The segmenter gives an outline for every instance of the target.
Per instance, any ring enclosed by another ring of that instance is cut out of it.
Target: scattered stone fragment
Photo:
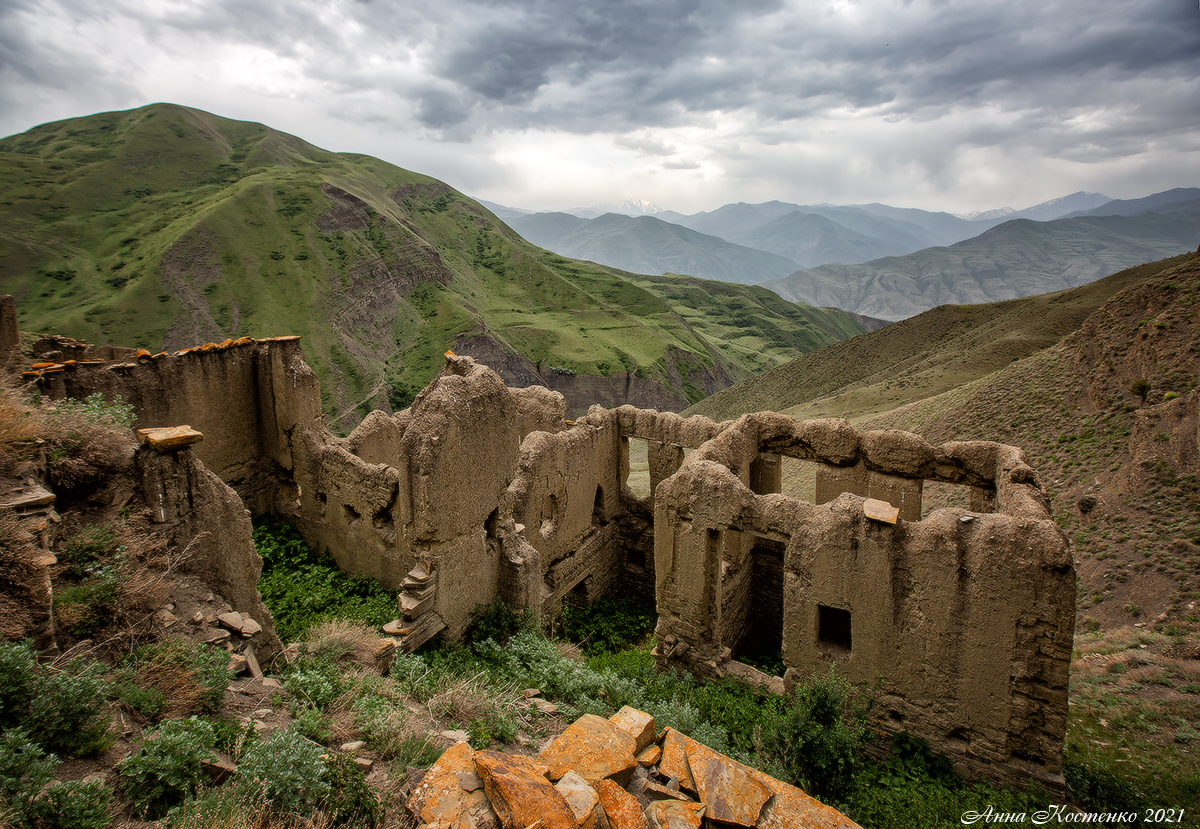
[[[635,739],[635,754],[639,754],[655,741],[657,734],[653,717],[646,713],[625,705],[615,714],[608,719]]]
[[[672,778],[675,783],[674,787],[667,785],[663,785],[650,780],[645,781],[642,788],[646,797],[652,800],[660,800],[665,799],[685,801],[693,801],[693,799],[686,794],[680,791],[678,782]]]
[[[645,810],[649,826],[653,829],[699,829],[705,812],[705,807],[700,804],[666,800],[653,803]]]
[[[161,609],[155,613],[155,618],[163,627],[168,628],[172,626],[178,622],[178,618],[172,614],[169,610]]]
[[[282,684],[277,680],[270,677],[261,677],[260,680],[264,687],[276,689],[282,689]]]
[[[544,749],[537,758],[549,768],[551,780],[558,780],[569,771],[574,771],[590,783],[610,777],[624,785],[637,765],[634,755],[635,740],[610,721],[591,714],[585,714],[578,719]]]
[[[248,671],[248,666],[246,657],[239,654],[231,654],[227,668],[236,676]]]
[[[539,713],[547,715],[552,715],[558,713],[560,709],[558,706],[546,700],[538,698],[532,700],[534,706]]]
[[[573,772],[568,772],[558,782],[555,787],[564,797],[575,816],[579,829],[596,829],[598,821],[597,807],[600,801],[597,792],[581,777]]]
[[[650,746],[636,756],[637,762],[642,766],[647,767],[652,766],[658,763],[662,756],[662,748],[655,744]]]
[[[229,631],[224,629],[214,629],[204,637],[203,641],[208,644],[218,644],[230,641],[231,635]]]
[[[205,772],[209,777],[213,784],[218,785],[222,784],[236,773],[237,768],[232,759],[223,754],[217,753],[215,757],[202,762],[202,766]]]
[[[344,752],[355,752],[365,747],[366,745],[365,741],[358,740],[360,741],[353,741],[345,743],[340,746],[340,750]]]
[[[389,636],[401,636],[407,632],[405,623],[399,619],[386,622],[382,628],[383,632]]]
[[[466,732],[462,730],[447,730],[439,733],[439,736],[453,741],[456,743],[462,742],[464,743],[469,741],[470,735]]]
[[[612,829],[646,829],[646,819],[636,798],[614,782],[608,779],[597,781],[596,790],[600,803]]]
[[[205,616],[202,612],[198,611],[191,616],[191,622],[195,625],[202,625],[205,621]]]
[[[578,829],[574,813],[562,795],[546,778],[547,767],[529,758],[518,755],[508,755],[494,751],[480,751],[475,754],[476,769],[483,782],[488,799],[505,829],[525,829],[538,821],[541,829]]]
[[[241,614],[233,611],[218,614],[217,621],[224,627],[231,631],[240,633],[244,620]]]
[[[498,829],[499,821],[488,801],[481,784],[467,789],[462,784],[463,775],[476,779],[474,753],[466,742],[461,742],[447,750],[424,775],[407,798],[407,807],[423,824],[466,829]]]
[[[868,518],[885,523],[896,524],[899,516],[899,509],[888,502],[877,499],[868,498],[863,501],[863,507],[864,513]]]
[[[243,652],[247,662],[247,665],[250,675],[255,678],[262,678],[262,671],[259,662],[257,661],[256,654],[253,647],[247,644]]]
[[[354,758],[353,762],[361,769],[365,772],[370,771],[374,764],[374,759],[359,756]]]
[[[248,616],[244,616],[243,621],[240,627],[240,632],[242,636],[249,638],[261,632],[263,627],[252,618]]]
[[[659,771],[663,776],[677,779],[682,786],[693,792],[697,792],[697,787],[692,777],[687,761],[685,745],[684,741],[690,739],[673,729],[667,728],[662,743],[662,757],[659,767]]]

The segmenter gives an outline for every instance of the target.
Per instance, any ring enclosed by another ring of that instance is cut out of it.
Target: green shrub
[[[93,573],[101,563],[119,557],[124,549],[120,541],[110,528],[101,526],[91,526],[83,529],[58,545],[56,555],[60,564],[64,565],[63,574],[69,578],[83,578]]]
[[[0,726],[5,727],[18,724],[28,715],[29,705],[33,697],[38,671],[37,661],[31,643],[26,642],[0,642]]]
[[[343,691],[335,665],[329,667],[333,670],[322,670],[318,661],[312,660],[309,667],[291,671],[284,681],[284,687],[293,698],[293,710],[307,707],[322,711]]]
[[[48,789],[38,802],[36,824],[39,829],[106,829],[111,823],[111,810],[112,793],[101,780],[88,783],[81,781],[64,781]]]
[[[301,707],[294,717],[293,727],[306,738],[318,744],[325,745],[331,741],[330,723],[321,710],[307,705]]]
[[[325,807],[333,826],[351,826],[372,829],[380,824],[383,817],[383,807],[373,789],[366,782],[364,772],[349,755],[331,754],[326,762],[326,771],[332,790],[327,799]]]
[[[819,797],[843,798],[848,791],[861,761],[861,753],[866,737],[866,707],[856,700],[852,686],[832,668],[828,674],[814,676],[807,682],[798,686],[782,715],[764,731],[765,747],[787,772],[790,779],[806,791]]]
[[[130,428],[136,420],[133,404],[126,404],[120,395],[116,395],[112,403],[108,402],[102,393],[97,392],[84,399],[65,399],[57,401],[54,412],[65,419],[77,419],[100,425],[106,425],[126,428]]]
[[[510,637],[523,630],[532,630],[534,626],[532,614],[528,609],[522,614],[518,614],[502,599],[498,598],[488,605],[476,605],[472,615],[472,620],[467,629],[464,639],[467,643],[482,642],[489,639],[501,644],[505,643]]]
[[[31,740],[31,735],[23,729],[14,728],[0,731],[0,807],[11,814],[14,825],[26,825],[34,815],[36,806],[35,799],[50,780],[57,762],[53,755],[48,755]]]
[[[562,613],[562,630],[565,637],[581,646],[585,653],[615,652],[638,644],[653,632],[657,619],[656,611],[653,604],[638,598],[615,599],[604,595],[585,608],[564,607]]]
[[[48,668],[38,665],[31,643],[2,642],[0,646],[0,728],[19,725],[28,731],[29,738],[41,748],[81,755],[98,753],[110,744],[107,732],[110,721],[102,708],[109,686],[104,678],[104,667],[93,660],[76,659],[64,670]]]
[[[322,759],[323,749],[292,730],[278,731],[249,749],[239,764],[237,789],[249,796],[261,795],[274,811],[307,815],[331,794],[331,786]]]
[[[205,780],[202,763],[209,758],[216,741],[216,734],[211,724],[195,717],[186,719],[170,720],[148,734],[137,751],[117,765],[123,791],[132,804],[136,813],[151,819],[162,818],[168,809],[196,793]]]
[[[286,641],[297,641],[312,626],[326,619],[339,618],[365,622],[373,627],[380,627],[396,615],[396,594],[371,577],[347,575],[338,570],[329,554],[321,555],[307,546],[294,526],[268,518],[257,523],[253,536],[256,548],[263,559],[263,572],[258,587],[265,603],[273,615],[277,632]]]
[[[116,567],[108,566],[101,569],[80,583],[61,588],[54,597],[54,608],[55,620],[59,628],[74,637],[91,637],[112,622],[117,605],[118,591],[118,572]]]
[[[79,756],[89,756],[107,749],[113,741],[108,732],[110,720],[103,707],[110,686],[104,677],[105,667],[94,660],[76,659],[63,670],[43,670],[37,675],[26,721],[35,740],[44,748]]]

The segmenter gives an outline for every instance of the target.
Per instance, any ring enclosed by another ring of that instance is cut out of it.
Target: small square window
[[[847,610],[822,605],[818,605],[818,623],[817,638],[819,642],[849,651],[852,645],[851,626],[851,612]]]

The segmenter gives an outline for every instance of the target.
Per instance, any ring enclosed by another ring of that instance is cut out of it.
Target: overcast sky
[[[268,125],[328,149],[366,153],[443,180],[470,195],[514,206],[555,210],[635,197],[689,214],[734,201],[879,202],[962,212],[1008,206],[1018,209],[1082,189],[1124,199],[1200,182],[1200,2],[1196,0],[726,0],[524,0],[513,2],[450,0],[4,0],[0,7],[0,136],[49,121],[165,100]]]

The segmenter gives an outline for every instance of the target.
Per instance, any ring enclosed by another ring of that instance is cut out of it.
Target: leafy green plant
[[[254,543],[264,562],[263,573],[258,586],[264,602],[272,612],[279,635],[286,641],[296,641],[312,626],[325,619],[340,618],[358,620],[377,628],[394,617],[396,612],[395,595],[376,580],[365,576],[350,576],[338,570],[330,556],[319,554],[307,546],[294,526],[268,518],[258,523],[254,531]]]
[[[321,802],[330,795],[332,788],[322,759],[323,749],[294,730],[289,729],[277,732],[249,749],[238,766],[236,788],[247,795],[260,794],[274,810],[287,813],[307,814],[315,810]]]
[[[351,826],[372,829],[380,824],[383,818],[383,805],[365,779],[365,773],[349,755],[331,754],[325,762],[325,771],[331,786],[331,791],[326,800],[325,809],[333,826]]]
[[[562,629],[564,637],[579,644],[587,654],[618,651],[635,645],[651,634],[657,621],[656,611],[652,603],[636,598],[615,598],[603,596],[584,608],[564,607],[562,613]]]
[[[87,756],[101,752],[111,746],[112,738],[108,733],[110,720],[104,709],[104,702],[110,687],[104,676],[105,667],[94,660],[76,658],[64,670],[46,668],[38,673],[26,721],[34,738],[42,747],[79,756]]]
[[[34,815],[36,798],[51,778],[57,762],[53,755],[48,755],[32,741],[31,735],[23,729],[14,728],[0,731],[0,806],[11,813],[16,824],[26,824]]]
[[[64,781],[47,789],[36,805],[37,816],[35,822],[38,829],[106,829],[111,823],[111,808],[112,794],[103,781],[98,780],[89,783],[81,781]]]
[[[122,789],[138,814],[154,819],[163,817],[168,809],[196,793],[205,779],[202,763],[209,758],[216,741],[216,734],[211,724],[195,716],[187,719],[169,720],[148,734],[138,750],[117,765]]]
[[[95,424],[130,428],[136,420],[134,405],[126,403],[120,395],[116,395],[111,403],[99,391],[82,400],[69,398],[58,401],[55,405],[55,411],[61,418],[85,420]]]
[[[807,791],[822,797],[845,797],[861,762],[861,754],[867,735],[865,726],[867,706],[854,692],[853,687],[832,668],[827,674],[817,675],[796,688],[788,706],[779,719],[764,735],[767,750],[773,754],[792,779]]]
[[[472,620],[467,629],[465,641],[469,643],[480,642],[490,639],[502,644],[519,631],[533,629],[533,618],[531,612],[527,610],[522,614],[518,614],[502,599],[498,598],[488,605],[477,605],[472,614]]]

